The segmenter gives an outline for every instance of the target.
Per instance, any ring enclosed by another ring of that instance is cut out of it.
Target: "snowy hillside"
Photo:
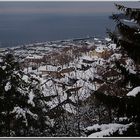
[[[126,54],[122,55],[119,50],[119,48],[116,48],[116,44],[113,44],[109,38],[102,39],[94,38],[89,38],[87,39],[71,40],[51,42],[42,43],[26,45],[8,49],[1,52],[1,56],[12,52],[20,63],[20,65],[25,75],[22,79],[26,82],[28,82],[29,78],[28,76],[39,80],[40,84],[41,93],[43,97],[49,99],[49,100],[45,102],[49,109],[45,111],[52,120],[53,124],[56,118],[63,114],[69,114],[73,119],[80,114],[80,128],[84,130],[87,127],[93,125],[97,122],[106,119],[106,111],[103,116],[99,116],[97,110],[97,106],[95,105],[94,92],[99,91],[109,95],[113,95],[121,97],[127,95],[132,97],[132,91],[128,93],[131,88],[128,84],[127,90],[118,88],[122,78],[120,71],[116,67],[115,61],[119,61],[122,66],[126,67],[130,73],[135,73],[135,66],[132,60]],[[97,133],[89,136],[92,137],[104,136],[109,135],[110,131],[109,125],[102,128],[100,127],[102,135]],[[111,128],[111,131],[115,132],[119,129],[120,133],[129,125],[118,125],[114,123]],[[35,106],[34,99],[35,95],[30,91],[28,103]],[[10,83],[7,83],[5,87],[5,92],[11,88]],[[120,94],[120,90],[122,90],[124,94],[122,95]],[[70,119],[70,124],[74,121],[67,117]],[[103,106],[99,109],[104,110]],[[14,108],[13,112],[14,111],[19,108]],[[60,110],[57,113],[56,110]],[[82,135],[85,136],[84,132]],[[90,120],[87,118],[90,117]],[[133,94],[135,96],[136,93]],[[22,110],[19,111],[23,112]]]

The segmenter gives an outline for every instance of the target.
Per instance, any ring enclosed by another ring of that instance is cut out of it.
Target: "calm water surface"
[[[45,41],[54,40],[68,39],[73,38],[86,37],[87,35],[92,36],[97,36],[102,37],[106,35],[106,28],[110,28],[113,27],[114,22],[108,18],[110,14],[102,14],[96,15],[98,14],[92,15],[69,15],[39,14],[22,15],[14,14],[15,15],[11,14],[6,15],[0,15],[0,43],[1,47],[8,47],[20,44]]]

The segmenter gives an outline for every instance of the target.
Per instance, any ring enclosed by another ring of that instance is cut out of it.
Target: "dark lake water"
[[[87,37],[87,35],[92,36],[102,37],[106,36],[106,28],[112,28],[114,24],[113,20],[108,19],[111,14],[112,13],[99,13],[101,14],[85,15],[77,15],[47,14],[0,14],[0,47],[9,47],[18,45],[22,44],[26,44],[36,42],[48,41],[57,40],[69,39],[72,38]]]

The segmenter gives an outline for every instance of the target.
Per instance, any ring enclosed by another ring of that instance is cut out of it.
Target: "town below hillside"
[[[118,61],[131,73],[135,73],[135,67],[133,60],[129,58],[126,54],[122,55],[120,52],[120,48],[117,48],[115,44],[111,42],[111,39],[107,38],[101,39],[93,37],[82,39],[75,39],[59,41],[55,41],[25,45],[22,45],[17,47],[2,49],[0,51],[0,56],[4,56],[8,53],[12,53],[19,62],[21,68],[26,75],[22,78],[26,81],[28,81],[28,76],[29,74],[41,81],[41,85],[42,91],[44,96],[49,98],[48,102],[45,103],[49,106],[49,110],[48,114],[51,119],[56,118],[61,115],[67,113],[71,116],[77,116],[77,114],[81,114],[80,117],[80,126],[83,130],[87,130],[89,125],[91,126],[97,123],[106,122],[110,122],[107,120],[108,112],[104,111],[104,108],[101,104],[100,108],[97,108],[97,103],[95,106],[95,101],[94,94],[96,91],[105,93],[110,95],[122,97],[122,96],[126,96],[131,87],[130,88],[129,84],[127,89],[119,88],[123,78],[120,71],[116,67],[116,61]],[[90,136],[90,133],[88,134],[83,133],[82,136]],[[75,124],[73,119],[68,122],[74,124]],[[33,95],[31,95],[31,104],[33,101]],[[115,112],[113,112],[112,118],[115,116]],[[59,108],[61,108],[59,111],[55,111]]]

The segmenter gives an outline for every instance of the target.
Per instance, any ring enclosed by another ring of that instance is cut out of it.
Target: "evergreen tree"
[[[139,103],[140,97],[140,92],[139,88],[140,84],[140,75],[139,71],[140,61],[140,15],[140,9],[133,8],[129,8],[122,5],[115,4],[116,8],[122,12],[121,14],[114,14],[113,13],[112,18],[116,23],[116,30],[112,33],[109,29],[108,32],[109,36],[113,39],[111,40],[118,45],[116,46],[119,47],[122,54],[122,55],[127,54],[128,56],[129,57],[133,59],[135,63],[135,71],[132,72],[129,68],[126,68],[126,66],[121,64],[119,61],[116,61],[116,65],[117,69],[121,71],[121,73],[123,76],[123,80],[122,84],[120,88],[125,88],[128,93],[126,96],[121,97],[107,94],[108,93],[95,92],[95,96],[99,101],[103,103],[111,109],[115,109],[116,111],[117,116],[117,120],[113,119],[110,123],[114,123],[128,125],[127,129],[122,129],[124,130],[123,134],[121,130],[121,134],[119,128],[112,131],[109,136],[140,136],[140,101]],[[131,85],[129,89],[127,89],[127,84]],[[129,19],[129,24],[125,22],[127,18],[128,21]],[[97,132],[97,129],[93,129],[93,132]],[[122,118],[125,118],[125,122],[124,119],[122,122]],[[102,129],[100,128],[100,126],[98,130]],[[124,93],[120,93],[120,95],[122,94]],[[113,127],[111,124],[110,127],[112,126]]]
[[[40,81],[35,78],[29,75],[25,75],[23,71],[21,70],[18,62],[16,62],[14,57],[12,54],[8,54],[3,58],[3,62],[0,63],[0,136],[44,136],[49,135],[49,127],[51,126],[49,118],[46,113],[48,108],[45,103],[46,98],[42,95],[41,90]]]

